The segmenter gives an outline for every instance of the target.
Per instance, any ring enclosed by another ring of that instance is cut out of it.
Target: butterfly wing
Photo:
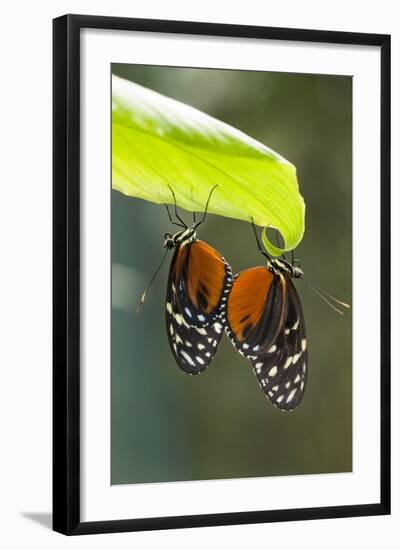
[[[283,410],[291,410],[298,406],[303,396],[306,382],[308,359],[304,317],[299,297],[291,279],[280,273],[276,275],[262,266],[241,272],[234,281],[228,300],[224,324],[229,337],[239,352],[247,358],[251,363],[261,388],[274,405]]]
[[[225,306],[227,291],[232,282],[231,268],[220,253],[206,243],[199,240],[180,247],[175,251],[175,261],[171,267],[173,269],[172,282],[176,292],[176,300],[183,316],[190,326],[199,327],[209,326]]]
[[[166,323],[170,347],[178,365],[185,373],[196,374],[205,370],[212,360],[223,333],[223,327],[220,317],[226,306],[227,293],[232,282],[231,269],[223,257],[212,247],[201,241],[194,242],[182,245],[176,247],[170,270],[167,288],[166,311]]]

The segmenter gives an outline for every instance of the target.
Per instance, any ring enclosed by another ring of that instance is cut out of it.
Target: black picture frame
[[[53,146],[53,278],[53,419],[53,530],[68,535],[240,524],[379,515],[390,514],[390,36],[386,35],[222,24],[78,15],[66,15],[53,20]],[[381,387],[381,424],[380,475],[381,491],[380,501],[370,504],[213,514],[90,522],[81,522],[80,517],[80,87],[80,31],[85,28],[230,37],[267,39],[381,47],[381,168],[380,177],[381,211],[381,359],[380,367]]]

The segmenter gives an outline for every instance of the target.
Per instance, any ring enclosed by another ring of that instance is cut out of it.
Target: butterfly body
[[[275,406],[283,410],[291,410],[298,406],[303,396],[307,377],[308,356],[304,317],[300,300],[292,280],[304,276],[302,270],[283,259],[268,259],[266,267],[255,267],[239,273],[235,278],[228,298],[226,311],[223,312],[223,322],[228,336],[238,351],[250,361],[262,390]]]
[[[172,236],[167,233],[164,246],[168,248],[175,248],[168,279],[166,303],[166,327],[171,350],[179,367],[188,374],[198,374],[207,368],[214,356],[223,333],[223,327],[221,316],[226,307],[227,294],[232,283],[232,276],[230,266],[217,250],[197,238],[194,228],[186,228]]]

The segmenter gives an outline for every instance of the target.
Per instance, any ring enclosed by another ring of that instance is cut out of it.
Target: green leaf
[[[285,241],[283,250],[271,245],[264,230],[262,238],[264,245],[271,254],[276,255],[296,247],[303,236],[305,205],[299,192],[295,167],[276,152],[240,131],[196,109],[121,78],[113,76],[112,91],[112,187],[127,195],[160,204],[174,204],[169,185],[173,188],[178,206],[189,211],[203,212],[212,187],[218,184],[210,200],[208,212],[249,222],[253,216],[255,224],[264,227],[271,226],[279,230]]]

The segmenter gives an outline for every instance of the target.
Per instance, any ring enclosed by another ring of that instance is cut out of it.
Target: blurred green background
[[[272,406],[259,387],[249,362],[240,356],[225,336],[211,365],[203,374],[194,377],[186,375],[179,370],[169,349],[165,326],[165,297],[169,259],[149,293],[139,316],[134,312],[141,295],[161,258],[164,233],[175,231],[162,207],[112,191],[112,353],[111,484],[340,472],[352,470],[352,319],[349,311],[342,317],[330,308],[303,281],[295,281],[304,307],[309,350],[309,374],[307,390],[299,408],[290,413],[283,413]],[[140,66],[112,64],[113,73],[193,106],[236,127],[280,153],[297,167],[300,189],[306,203],[306,230],[304,238],[296,253],[308,278],[340,299],[351,302],[352,264],[352,77]],[[199,228],[199,237],[218,249],[229,261],[234,272],[265,263],[259,253],[249,224],[209,214],[205,224]],[[190,223],[191,214],[183,212],[185,219]]]

